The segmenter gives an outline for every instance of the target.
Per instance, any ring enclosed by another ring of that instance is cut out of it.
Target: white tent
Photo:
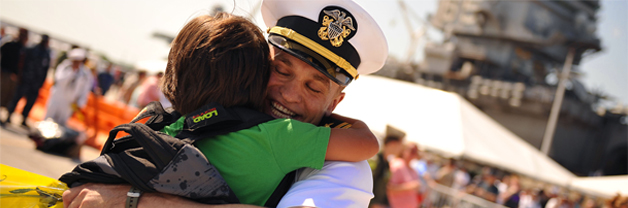
[[[137,69],[146,71],[149,75],[154,75],[159,73],[160,72],[165,72],[167,65],[167,61],[165,60],[142,60],[144,61],[139,61],[133,66]]]
[[[430,150],[439,152],[446,156],[466,158],[544,181],[563,186],[567,186],[575,175],[570,172],[529,144],[493,120],[459,95],[429,88],[411,83],[375,76],[362,76],[345,89],[346,95],[344,99],[337,107],[335,112],[347,116],[356,118],[366,122],[374,132],[384,132],[387,123],[406,132],[408,141],[413,141]]]
[[[619,176],[613,176],[591,177],[579,177],[574,179],[571,184],[571,188],[579,190],[590,194],[599,195],[606,197],[612,197],[619,193],[623,196],[628,195],[628,175],[623,175]]]

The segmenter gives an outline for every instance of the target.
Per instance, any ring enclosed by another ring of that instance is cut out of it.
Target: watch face
[[[140,197],[140,194],[142,193],[138,192],[133,192],[129,191],[127,194],[128,197],[137,197],[135,198]]]

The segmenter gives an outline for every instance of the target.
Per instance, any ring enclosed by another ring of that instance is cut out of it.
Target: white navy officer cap
[[[340,85],[345,86],[362,74],[368,74],[378,71],[384,64],[388,54],[388,47],[384,34],[373,18],[361,7],[356,2],[349,0],[263,0],[261,12],[269,34],[268,40],[270,44],[287,52],[312,66]]]
[[[75,61],[83,61],[86,57],[86,53],[87,53],[84,49],[76,48],[68,52],[68,59]]]

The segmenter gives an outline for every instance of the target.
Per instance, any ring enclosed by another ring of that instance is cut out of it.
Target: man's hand
[[[68,190],[63,193],[63,197],[64,207],[69,208],[88,207],[124,207],[126,200],[126,194],[130,189],[131,185],[115,185],[93,184],[86,184],[81,186],[75,187]]]

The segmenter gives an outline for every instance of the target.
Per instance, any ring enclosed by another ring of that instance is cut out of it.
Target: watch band
[[[126,208],[137,208],[138,202],[139,202],[139,198],[141,195],[141,190],[138,189],[134,187],[130,187],[132,188],[127,192],[127,199],[125,205]]]

